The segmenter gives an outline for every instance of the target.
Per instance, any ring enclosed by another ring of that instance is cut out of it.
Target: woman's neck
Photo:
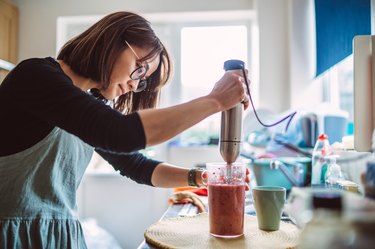
[[[88,78],[83,77],[77,74],[72,70],[68,64],[67,64],[62,60],[57,60],[65,74],[71,79],[74,85],[84,91],[86,91],[93,88],[97,88],[99,84],[96,82]]]

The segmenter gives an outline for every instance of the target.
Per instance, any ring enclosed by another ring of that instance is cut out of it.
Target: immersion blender
[[[220,147],[220,152],[222,157],[229,167],[238,158],[240,151],[241,140],[242,126],[242,117],[243,107],[241,102],[234,107],[228,110],[222,112],[221,121]],[[228,60],[224,62],[224,71],[233,70],[240,70],[244,69],[244,62],[240,60]],[[230,177],[230,169],[228,173]]]

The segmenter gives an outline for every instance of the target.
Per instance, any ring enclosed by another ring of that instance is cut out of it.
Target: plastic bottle
[[[327,171],[325,177],[325,186],[328,188],[339,188],[338,185],[338,181],[345,180],[345,179],[341,170],[341,166],[336,163],[336,156],[331,155],[326,157],[327,167]]]
[[[318,138],[318,139],[314,147],[312,155],[312,168],[311,181],[311,185],[324,185],[325,183],[325,179],[324,175],[325,169],[324,167],[326,163],[325,161],[325,157],[329,155],[330,155],[331,151],[330,145],[328,140],[328,136],[324,134],[321,134]]]
[[[323,192],[313,194],[313,215],[311,220],[304,227],[299,237],[298,249],[341,249],[352,248],[355,240],[355,233],[349,222],[344,219],[342,215],[342,197],[340,192],[332,191],[325,191]]]

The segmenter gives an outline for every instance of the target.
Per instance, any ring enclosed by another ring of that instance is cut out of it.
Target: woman
[[[9,74],[0,87],[0,111],[2,118],[0,125],[1,146],[0,151],[0,248],[86,248],[81,228],[76,216],[76,192],[82,176],[91,158],[94,149],[122,174],[140,183],[160,187],[175,187],[189,185],[200,185],[202,181],[201,176],[194,171],[145,158],[138,150],[160,143],[169,139],[214,113],[228,109],[244,100],[247,109],[248,97],[244,91],[243,80],[239,71],[229,71],[216,83],[210,94],[180,105],[155,110],[161,88],[171,76],[171,65],[169,55],[145,19],[133,13],[125,12],[118,12],[106,16],[80,35],[67,42],[60,52],[56,60],[50,57],[28,59],[18,64]]]

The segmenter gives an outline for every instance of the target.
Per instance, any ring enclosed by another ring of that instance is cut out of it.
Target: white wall
[[[289,0],[262,0],[257,1],[256,8],[258,16],[259,32],[259,51],[260,63],[259,67],[260,71],[259,86],[259,102],[261,107],[278,112],[285,110],[289,107],[289,67],[288,34],[289,30],[287,20],[288,22],[288,14],[287,9]]]
[[[289,8],[289,26],[290,30],[289,35],[290,67],[290,83],[289,87],[290,97],[290,108],[299,109],[314,110],[323,101],[322,96],[322,81],[315,81],[315,62],[316,58],[315,39],[315,35],[314,8],[312,0],[291,0]]]
[[[314,25],[314,17],[313,0],[259,0],[255,2],[255,8],[258,16],[259,34],[259,65],[260,70],[259,87],[260,90],[259,95],[260,107],[279,113],[289,109],[295,110],[306,109],[310,109],[322,102],[322,87],[320,83],[314,81],[315,46]]]

